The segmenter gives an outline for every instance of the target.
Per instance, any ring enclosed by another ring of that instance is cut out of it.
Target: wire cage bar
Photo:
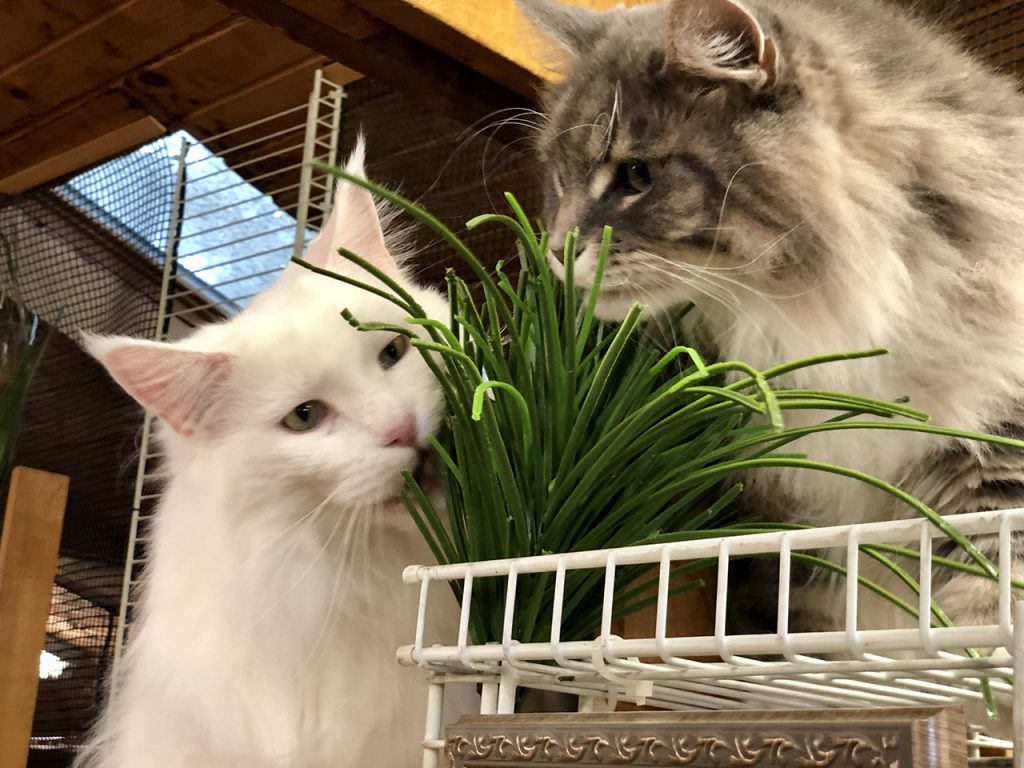
[[[1021,768],[1024,730],[1024,655],[1024,600],[1012,581],[1012,542],[1024,528],[1024,509],[950,515],[948,522],[968,537],[998,537],[998,576],[978,593],[993,604],[991,623],[936,626],[929,618],[949,567],[937,553],[949,539],[925,518],[822,528],[727,536],[681,542],[461,564],[407,567],[403,579],[421,588],[414,642],[398,650],[399,662],[426,670],[430,681],[423,766],[438,766],[444,743],[439,719],[446,685],[481,684],[481,714],[511,714],[520,688],[536,688],[579,696],[579,711],[611,711],[620,701],[672,710],[720,710],[963,705],[976,726],[973,744],[1012,746],[1006,738],[986,737],[985,698],[995,701],[1005,725],[1003,736],[1012,735],[1016,768]],[[847,576],[836,586],[845,608],[842,625],[827,631],[799,631],[789,626],[790,609],[797,584],[791,568],[794,552],[842,552]],[[873,545],[900,546],[916,551],[919,593],[915,607],[922,618],[907,614],[902,625],[869,626],[864,619],[871,595],[857,578],[879,578],[863,548]],[[732,564],[750,556],[776,556],[780,575],[776,625],[758,634],[735,634],[726,620],[730,600],[739,589]],[[669,635],[672,567],[710,558],[715,562],[714,633],[687,637]],[[647,565],[656,570],[654,632],[640,638],[614,635],[616,571],[630,565]],[[583,570],[602,572],[604,588],[599,632],[593,637],[565,638],[560,635],[567,574]],[[550,637],[544,642],[518,643],[513,619],[518,579],[525,574],[548,574],[554,583]],[[505,599],[501,642],[474,643],[470,636],[473,584],[482,579],[500,580]],[[455,644],[428,646],[423,635],[433,600],[447,599],[452,582],[462,591],[460,620]]]
[[[313,168],[314,161],[336,166],[344,90],[317,71],[307,102],[198,141],[183,136],[176,160],[177,171],[154,340],[175,339],[195,326],[234,315],[274,280],[292,257],[299,255],[331,206],[330,194],[311,194],[311,190],[332,189],[330,177]],[[153,442],[153,417],[147,413],[142,433],[129,538],[114,647],[114,675],[122,657],[145,563],[150,526],[159,494],[154,491],[161,459]]]

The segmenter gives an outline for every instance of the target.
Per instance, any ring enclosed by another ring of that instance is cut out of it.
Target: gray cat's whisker
[[[690,265],[671,262],[655,254],[642,252],[656,260],[665,261],[668,266],[685,273],[680,274],[651,263],[648,266],[658,272],[698,289],[703,293],[716,301],[728,310],[737,318],[743,318],[767,340],[765,333],[757,319],[739,300],[737,296],[725,286],[715,282],[714,277],[702,273],[699,268]],[[783,321],[792,325],[792,321],[777,307],[769,300],[764,304],[777,312]],[[747,288],[740,283],[735,283],[739,288]]]
[[[751,167],[765,165],[765,163],[754,161],[750,161],[740,166],[732,175],[726,185],[719,211],[716,227],[716,233],[709,251],[709,259],[713,256],[717,249],[719,239],[718,234],[723,220],[730,191],[737,178],[742,171]]]
[[[806,221],[800,221],[795,225],[770,241],[766,247],[762,249],[759,253],[748,261],[742,264],[725,267],[719,267],[707,265],[701,267],[711,271],[720,272],[728,272],[732,271],[752,273],[754,272],[748,268],[753,265],[772,250],[776,246],[806,223]],[[770,270],[770,266],[765,268]]]
[[[417,198],[418,201],[435,189],[442,179],[444,174],[461,152],[480,136],[489,131],[492,136],[505,125],[512,125],[526,129],[530,132],[538,134],[542,131],[545,123],[543,114],[535,110],[524,107],[511,107],[493,111],[475,121],[457,135],[455,146],[446,159],[435,178]],[[508,117],[495,119],[495,115],[500,115],[507,112],[514,113]],[[476,127],[487,120],[491,120],[480,127]],[[527,116],[536,116],[536,119],[531,119]],[[485,144],[484,156],[488,150]]]

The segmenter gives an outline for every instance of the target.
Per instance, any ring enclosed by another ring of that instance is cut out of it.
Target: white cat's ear
[[[667,9],[666,26],[666,44],[668,59],[674,65],[688,72],[713,79],[745,82],[755,89],[770,86],[776,82],[780,63],[777,48],[756,17],[740,0],[672,0]]]
[[[320,231],[307,248],[304,258],[312,264],[332,271],[357,277],[367,274],[350,261],[339,255],[338,250],[344,248],[361,257],[389,275],[396,275],[399,271],[396,262],[387,249],[378,210],[372,195],[365,189],[349,182],[339,179],[336,185],[331,212]],[[365,143],[361,134],[344,168],[349,174],[365,178]]]
[[[596,40],[603,36],[606,24],[606,14],[601,12],[552,0],[516,0],[518,7],[531,22],[554,39],[573,54],[580,54],[590,49]]]
[[[185,349],[176,344],[147,341],[123,337],[83,335],[82,342],[87,351],[101,363],[120,386],[140,404],[151,411],[176,432],[184,436],[194,435],[205,424],[210,409],[219,401],[222,389],[232,370],[233,357],[226,353],[203,352]]]

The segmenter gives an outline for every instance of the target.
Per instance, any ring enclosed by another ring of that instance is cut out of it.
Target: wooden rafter
[[[242,14],[278,29],[295,41],[355,70],[397,89],[437,110],[470,124],[504,109],[526,106],[531,102],[532,87],[528,82],[513,90],[407,33],[371,17],[352,3],[340,1],[325,3],[314,0],[218,0],[224,5]],[[358,36],[349,29],[353,19],[365,24]]]
[[[332,80],[343,85],[361,76],[269,27],[233,13],[210,0],[81,0],[69,9],[39,5],[31,0],[12,0],[0,4],[0,24],[7,23],[15,38],[29,38],[34,45],[0,49],[0,195],[17,193],[100,162],[181,126],[200,136],[216,133],[304,102],[315,68],[326,67]],[[354,35],[367,35],[381,28],[368,17],[345,28]],[[80,66],[57,66],[72,61],[87,62]]]

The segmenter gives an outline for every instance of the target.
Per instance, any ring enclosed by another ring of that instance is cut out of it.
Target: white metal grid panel
[[[292,256],[301,254],[313,230],[330,210],[333,194],[333,176],[314,170],[313,161],[337,165],[341,112],[344,90],[317,72],[307,103],[206,138],[202,145],[183,138],[181,143],[155,339],[165,340],[186,328],[232,315],[273,282]],[[147,538],[157,502],[160,456],[152,441],[153,417],[147,411],[142,432],[133,509],[114,652],[114,676],[124,649],[145,563]],[[272,170],[254,175],[245,168],[270,162]],[[297,202],[280,206],[273,200],[279,195],[294,195]],[[221,152],[211,152],[204,147],[223,144],[229,147]],[[300,150],[300,163],[281,162]]]
[[[404,580],[421,585],[415,642],[398,650],[401,663],[424,667],[431,679],[424,766],[437,766],[442,748],[441,709],[445,684],[482,683],[481,714],[511,714],[517,688],[527,687],[580,695],[580,711],[607,711],[621,699],[665,709],[747,709],[865,707],[963,704],[975,718],[982,709],[981,679],[986,679],[1004,712],[1012,707],[1016,767],[1021,768],[1024,704],[1024,668],[1024,602],[1011,586],[1012,535],[1024,529],[1024,509],[950,516],[948,521],[967,536],[999,536],[998,580],[991,595],[998,603],[998,620],[986,625],[935,627],[929,621],[934,573],[944,567],[933,562],[933,552],[945,538],[938,529],[922,519],[712,538],[703,540],[452,565],[408,567]],[[862,593],[856,583],[863,544],[905,545],[920,550],[918,610],[923,618],[897,628],[864,628],[859,621]],[[791,632],[788,623],[792,585],[789,574],[793,551],[843,550],[848,571],[844,587],[846,626],[833,631]],[[730,566],[736,559],[753,555],[777,555],[780,574],[777,627],[762,634],[731,634],[725,620],[731,591]],[[692,637],[667,636],[671,569],[674,564],[717,558],[714,634]],[[647,563],[659,570],[654,636],[628,639],[611,634],[616,568]],[[602,569],[605,585],[600,634],[593,638],[561,638],[560,628],[567,572],[579,569]],[[555,592],[549,641],[519,644],[512,633],[517,578],[526,573],[552,573]],[[473,582],[483,578],[505,579],[507,590],[501,643],[473,645],[469,637]],[[458,638],[454,645],[425,645],[424,630],[434,589],[448,590],[450,581],[461,581],[463,594]],[[966,657],[964,648],[985,649],[979,658]],[[1010,745],[982,737],[977,743]]]

